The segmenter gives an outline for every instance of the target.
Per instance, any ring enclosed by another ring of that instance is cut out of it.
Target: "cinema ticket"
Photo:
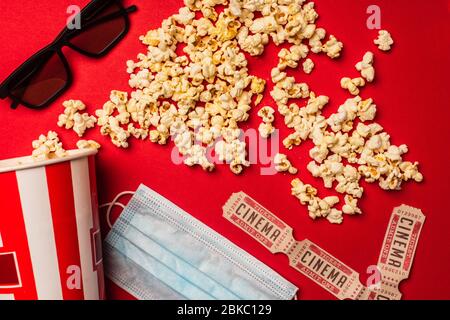
[[[425,217],[421,210],[405,205],[401,205],[393,210],[385,236],[377,265],[382,277],[380,288],[376,289],[369,295],[369,299],[380,299],[399,300],[402,295],[398,288],[400,282],[408,278],[422,227],[425,221]]]
[[[383,245],[378,266],[382,276],[381,284],[378,288],[370,290],[360,282],[358,273],[308,239],[298,241],[294,239],[292,228],[242,191],[232,195],[223,208],[223,216],[259,242],[273,253],[285,253],[289,258],[290,266],[297,270],[340,299],[368,300],[385,299],[400,299],[401,295],[398,289],[398,283],[408,277],[419,234],[424,221],[424,217],[420,210],[405,206],[395,208]]]

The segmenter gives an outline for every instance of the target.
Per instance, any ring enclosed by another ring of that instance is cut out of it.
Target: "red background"
[[[332,225],[326,221],[311,221],[305,208],[290,194],[291,175],[260,176],[260,165],[251,166],[242,176],[235,176],[223,165],[210,175],[197,168],[172,164],[170,156],[171,146],[155,145],[148,141],[131,140],[131,147],[127,150],[116,149],[97,129],[88,131],[86,137],[99,141],[103,146],[97,160],[100,204],[109,201],[121,190],[135,190],[141,182],[160,193],[277,271],[300,288],[299,299],[331,299],[335,298],[301,274],[291,269],[285,256],[272,254],[222,217],[221,206],[233,192],[243,190],[294,228],[296,239],[308,238],[340,259],[361,274],[361,281],[365,281],[367,266],[376,264],[392,208],[403,203],[421,208],[427,218],[419,243],[410,278],[400,285],[405,299],[450,299],[450,242],[448,198],[450,180],[447,119],[449,115],[449,3],[445,0],[422,1],[400,0],[317,0],[316,5],[320,17],[318,23],[343,42],[345,47],[341,58],[333,62],[325,56],[309,55],[317,65],[310,77],[297,70],[291,73],[300,81],[306,81],[316,93],[331,96],[331,101],[324,114],[332,113],[349,95],[338,86],[342,76],[359,76],[353,66],[368,49],[375,53],[376,81],[362,90],[362,97],[374,97],[379,111],[377,120],[391,136],[394,144],[406,143],[411,149],[406,159],[418,161],[426,180],[421,184],[407,183],[400,192],[385,192],[376,185],[364,184],[366,192],[361,204],[364,214],[356,217],[346,216],[343,225]],[[43,111],[33,111],[20,106],[17,110],[9,110],[9,101],[0,101],[0,155],[2,159],[30,154],[32,140],[51,129],[59,133],[67,149],[75,147],[76,133],[56,127],[57,117],[62,111],[61,102],[67,99],[82,99],[91,114],[108,100],[110,89],[128,90],[125,61],[146,50],[137,38],[150,29],[157,28],[163,19],[176,12],[182,4],[182,0],[133,0],[140,10],[132,16],[132,25],[129,35],[105,58],[98,60],[85,57],[66,48],[65,52],[74,72],[74,84],[58,101]],[[86,5],[87,0],[1,0],[0,5],[0,82],[32,54],[53,40],[66,22],[66,9],[70,4]],[[381,7],[382,27],[390,31],[395,41],[394,49],[386,55],[372,45],[378,31],[366,29],[366,7],[374,3]],[[305,181],[319,187],[321,197],[336,193],[332,190],[323,190],[321,181],[312,178],[306,168],[310,143],[305,144],[287,153],[300,171],[299,176]],[[250,58],[250,72],[267,79],[276,61],[276,48],[272,43],[262,57],[264,63]],[[108,281],[109,298],[131,298],[125,293]],[[259,122],[254,109],[245,127],[257,128]],[[283,138],[289,133],[279,116],[276,122]],[[269,95],[270,87],[262,104],[274,105]],[[103,222],[103,234],[109,230]]]

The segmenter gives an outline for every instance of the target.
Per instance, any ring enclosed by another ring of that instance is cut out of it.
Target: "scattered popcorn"
[[[368,53],[367,51],[363,57],[363,60],[359,62],[355,65],[355,68],[359,71],[360,71],[362,77],[368,82],[372,82],[374,79],[375,74],[375,70],[373,66],[373,61],[374,57],[373,53],[369,51]]]
[[[342,211],[332,208],[339,202],[339,198],[335,196],[326,197],[322,199],[317,196],[317,189],[308,184],[304,184],[300,179],[297,178],[291,181],[292,190],[291,193],[304,205],[308,206],[309,215],[312,219],[321,218],[319,217],[327,218],[328,221],[335,224],[340,224],[343,220],[342,215]]]
[[[294,147],[292,146],[296,146],[300,145],[301,141],[300,133],[296,131],[297,132],[292,133],[286,137],[283,141],[283,145],[288,149],[290,150]]]
[[[82,101],[78,100],[69,100],[63,102],[64,109],[64,113],[60,115],[59,114],[57,125],[60,127],[64,127],[67,129],[71,129],[74,125],[74,115],[80,111],[84,110],[86,107]]]
[[[361,210],[358,208],[357,203],[357,199],[349,195],[345,195],[344,199],[345,203],[345,204],[342,208],[342,212],[346,214],[352,215],[355,214],[361,214]]]
[[[358,95],[359,93],[360,92],[358,87],[361,87],[365,85],[365,83],[364,79],[360,77],[352,79],[345,77],[343,78],[342,78],[340,83],[342,88],[345,89],[346,89],[353,95]]]
[[[342,211],[332,208],[327,216],[327,220],[331,223],[336,224],[340,224],[343,222]]]
[[[100,149],[101,145],[97,142],[93,140],[79,140],[76,144],[77,148],[80,149]]]
[[[284,48],[279,51],[278,57],[280,58],[279,63],[277,67],[280,70],[285,70],[287,67],[292,68],[296,68],[298,65],[299,60],[306,57],[308,53],[309,49],[306,45],[300,44],[302,45],[295,45],[289,48],[289,50]]]
[[[303,67],[303,69],[306,74],[310,74],[314,68],[314,62],[310,59],[309,58],[305,60],[302,65]]]
[[[199,166],[208,171],[214,170],[214,165],[208,157],[208,151],[213,150],[220,161],[227,163],[234,174],[239,174],[251,164],[247,159],[246,142],[240,140],[240,125],[249,119],[251,109],[259,105],[263,98],[266,85],[265,80],[249,74],[248,62],[245,53],[254,56],[262,55],[270,39],[278,46],[285,45],[278,53],[278,61],[269,74],[274,87],[270,93],[287,128],[292,130],[283,140],[283,145],[290,150],[308,140],[314,144],[308,152],[312,160],[307,167],[313,176],[322,179],[325,186],[343,194],[345,201],[341,211],[334,207],[340,200],[334,196],[319,199],[316,189],[296,179],[292,181],[292,193],[306,206],[312,219],[322,217],[333,223],[342,223],[344,214],[359,214],[358,201],[364,191],[360,184],[361,178],[370,183],[377,182],[382,189],[399,190],[403,182],[411,180],[419,182],[424,180],[416,162],[402,161],[408,150],[406,145],[395,146],[390,144],[390,137],[379,124],[374,122],[377,107],[371,98],[362,99],[359,95],[360,88],[374,79],[373,54],[369,51],[355,67],[362,75],[358,79],[342,78],[341,86],[355,96],[339,106],[337,111],[326,117],[321,113],[330,100],[328,96],[316,94],[306,82],[300,82],[288,74],[290,68],[298,68],[301,62],[305,73],[311,73],[315,65],[308,55],[325,53],[331,59],[339,58],[344,44],[316,24],[318,17],[314,2],[300,0],[184,0],[184,6],[175,14],[165,19],[158,28],[148,32],[139,38],[147,47],[146,53],[138,54],[136,61],[130,60],[126,62],[131,92],[113,90],[107,102],[95,112],[97,124],[102,135],[109,137],[114,145],[126,149],[131,138],[147,140],[164,146],[172,140],[187,166]],[[79,113],[86,108],[81,101],[72,100],[64,103],[65,111],[58,119],[59,126],[75,130],[80,136],[95,123],[95,117]],[[258,126],[259,135],[267,138],[274,132],[274,108],[264,107],[257,112],[262,121]],[[285,155],[278,153],[274,159],[276,170],[283,172],[297,173]],[[37,157],[47,157],[52,152],[62,154],[61,150],[46,145],[47,137],[43,135],[43,141],[34,143],[39,150],[35,152]],[[393,42],[389,33],[383,30],[375,42],[381,50],[389,50]],[[79,140],[79,147],[96,147],[95,142]],[[217,5],[224,6],[216,11]],[[181,45],[183,53],[178,54]]]
[[[214,169],[214,164],[209,161],[206,156],[206,148],[203,147],[199,145],[195,145],[187,151],[188,156],[184,161],[185,164],[189,166],[199,165],[206,171],[210,171]]]
[[[261,117],[264,123],[272,123],[274,120],[274,116],[275,110],[271,107],[269,106],[265,106],[258,111],[258,116]]]
[[[291,184],[292,188],[292,194],[298,198],[302,204],[307,204],[315,199],[317,194],[317,189],[308,184],[304,184],[300,179],[296,178],[297,179],[292,180]]]
[[[309,45],[311,48],[311,52],[316,53],[316,54],[322,52],[323,43],[320,41],[325,38],[326,34],[326,33],[325,29],[321,28],[317,28],[314,33],[312,37],[309,40]]]
[[[94,116],[90,116],[86,113],[82,114],[77,113],[74,115],[73,122],[74,120],[73,130],[77,133],[79,137],[82,137],[87,129],[95,127],[96,119]]]
[[[275,129],[272,124],[273,123],[263,123],[265,122],[259,124],[258,131],[261,137],[267,139],[275,130]]]
[[[322,46],[322,51],[326,53],[330,58],[338,58],[343,47],[343,46],[342,42],[340,42],[332,35],[331,35],[329,40]]]
[[[258,116],[262,118],[263,122],[259,125],[258,129],[260,136],[264,138],[268,138],[275,130],[275,129],[272,124],[274,120],[274,114],[275,110],[269,106],[265,106],[258,111]]]
[[[286,78],[287,74],[286,72],[281,72],[279,68],[277,67],[275,68],[273,68],[271,72],[271,78],[273,83],[277,83],[281,81]]]
[[[84,103],[78,100],[69,100],[62,103],[65,108],[64,113],[59,116],[57,125],[61,127],[65,127],[67,129],[73,129],[77,133],[79,137],[82,137],[87,129],[94,127],[97,120],[94,116],[91,116],[87,113],[80,114],[79,111],[84,110],[86,107]]]
[[[229,165],[232,172],[236,174],[240,174],[244,167],[248,167],[250,164],[246,159],[247,155],[245,142],[239,140],[238,137],[237,130],[228,135],[225,135],[224,140],[219,141],[215,145],[215,152],[218,156],[220,161],[224,161]]]
[[[252,56],[257,56],[262,54],[264,50],[265,45],[267,45],[269,41],[269,38],[267,34],[262,34],[258,33],[254,35],[249,35],[249,31],[247,27],[243,27],[237,36],[238,43],[242,49],[247,52]]]
[[[67,152],[63,149],[62,144],[59,140],[57,133],[53,131],[48,131],[47,135],[41,134],[38,139],[33,141],[32,144],[33,149],[32,156],[33,160],[39,161],[49,159],[65,157]]]
[[[287,158],[287,156],[283,154],[277,153],[274,158],[275,170],[279,172],[288,172],[291,174],[296,174],[298,171],[291,163]]]
[[[321,165],[317,165],[315,161],[311,161],[308,165],[307,168],[311,173],[314,177],[321,177],[324,182],[324,186],[327,188],[332,188],[332,185],[338,176],[342,175],[344,170],[344,166],[342,163],[342,157],[336,154],[334,154],[326,159]]]
[[[378,47],[381,51],[389,51],[394,42],[389,32],[385,30],[380,30],[379,33],[378,38],[374,40],[374,42]]]

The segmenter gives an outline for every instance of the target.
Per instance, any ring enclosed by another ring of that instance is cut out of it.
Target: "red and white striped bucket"
[[[38,162],[33,162],[30,156],[0,161],[0,300],[8,299],[23,300],[40,300],[81,299],[95,300],[104,298],[104,285],[103,270],[94,159],[97,150],[71,150],[67,157]]]

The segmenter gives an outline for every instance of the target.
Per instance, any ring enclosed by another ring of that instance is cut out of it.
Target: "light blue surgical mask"
[[[247,300],[272,299],[292,299],[298,289],[274,271],[160,195],[145,186],[141,185],[122,213],[105,240],[104,251],[107,276],[115,283],[139,299],[172,299],[207,300],[212,299],[227,300],[243,299]]]

